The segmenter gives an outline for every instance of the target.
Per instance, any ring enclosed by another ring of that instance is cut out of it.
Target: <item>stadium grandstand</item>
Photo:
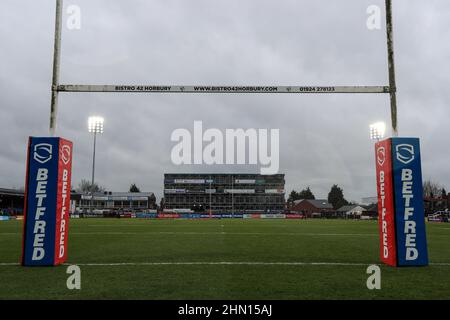
[[[140,211],[144,211],[148,209],[156,209],[156,198],[152,192],[138,192],[134,193],[130,192],[111,192],[108,191],[104,192],[94,193],[94,195],[85,194],[74,192],[71,193],[71,212],[89,212],[93,210],[100,212],[131,211],[129,212]]]
[[[164,209],[204,211],[225,212],[231,213],[238,212],[266,212],[275,213],[283,211],[285,207],[285,178],[284,174],[269,175],[251,174],[165,174],[164,179]]]
[[[24,195],[24,190],[12,189],[0,188],[0,215],[8,216],[19,215],[23,215]]]

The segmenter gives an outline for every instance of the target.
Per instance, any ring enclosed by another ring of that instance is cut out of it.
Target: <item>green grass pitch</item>
[[[72,219],[70,223],[68,264],[80,265],[81,271],[81,290],[68,290],[66,286],[67,274],[67,265],[41,268],[25,268],[15,264],[20,260],[22,221],[0,222],[0,299],[450,299],[450,224],[427,224],[428,243],[431,266],[421,268],[391,268],[380,264],[377,223],[372,221],[318,220],[151,220],[125,219]],[[382,290],[368,290],[366,268],[372,264],[379,264],[381,268]]]

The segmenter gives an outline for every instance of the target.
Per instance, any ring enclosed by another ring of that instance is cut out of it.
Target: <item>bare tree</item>
[[[81,193],[100,192],[104,192],[105,190],[105,188],[104,187],[99,185],[96,183],[92,186],[90,181],[83,179],[82,179],[77,188],[76,191]]]
[[[442,191],[444,188],[442,185],[434,181],[430,180],[425,180],[423,184],[424,197],[429,198],[437,198],[441,197]]]
[[[130,186],[129,191],[129,192],[134,193],[139,193],[141,192],[139,187],[136,187],[138,186],[134,183]]]

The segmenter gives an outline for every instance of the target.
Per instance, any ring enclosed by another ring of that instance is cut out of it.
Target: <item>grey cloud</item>
[[[383,0],[307,1],[225,1],[65,0],[66,5],[78,4],[82,11],[82,31],[63,30],[61,83],[237,84],[316,85],[387,85],[385,30],[369,31],[366,27],[366,8],[371,4],[384,5]],[[368,138],[368,124],[378,120],[390,122],[388,97],[371,95],[340,95],[318,96],[264,95],[61,94],[58,118],[58,134],[75,142],[73,181],[75,185],[83,178],[89,178],[91,173],[92,139],[86,128],[87,116],[98,113],[106,118],[105,133],[98,140],[97,180],[112,190],[125,190],[133,181],[145,190],[154,191],[161,197],[163,173],[177,171],[256,171],[256,167],[175,167],[170,162],[170,133],[177,128],[192,129],[194,120],[202,120],[208,128],[280,128],[281,172],[286,173],[288,190],[309,185],[320,196],[326,196],[332,183],[343,185],[348,198],[354,200],[375,194],[373,148]],[[450,180],[448,141],[449,97],[449,37],[450,5],[447,0],[422,1],[399,0],[394,2],[400,134],[422,138],[424,176],[448,185]],[[0,36],[2,43],[0,54],[0,186],[23,186],[26,142],[29,135],[47,135],[49,111],[54,19],[54,0],[3,0],[0,5]]]

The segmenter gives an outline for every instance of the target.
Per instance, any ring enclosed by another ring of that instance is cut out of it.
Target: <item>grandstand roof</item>
[[[22,190],[16,189],[0,188],[0,195],[18,196],[24,196],[24,191]]]

